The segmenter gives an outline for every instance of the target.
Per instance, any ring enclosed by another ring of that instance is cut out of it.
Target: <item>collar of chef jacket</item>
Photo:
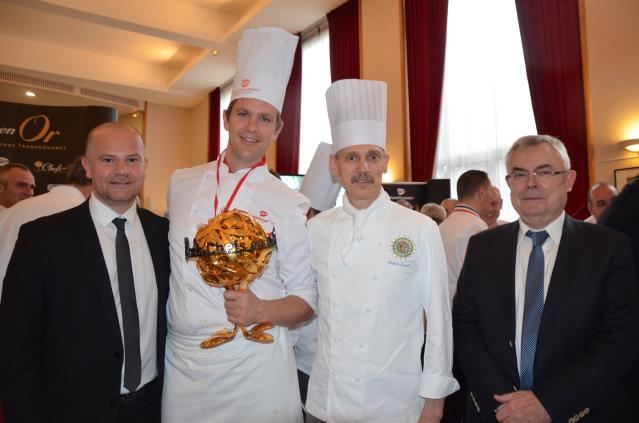
[[[344,264],[348,264],[351,251],[354,243],[363,241],[364,233],[364,228],[368,219],[373,212],[383,207],[389,200],[388,194],[381,188],[378,196],[368,208],[364,209],[358,209],[353,206],[348,199],[347,195],[344,196],[343,203],[343,211],[353,217],[353,229],[349,236],[342,247],[340,254]]]

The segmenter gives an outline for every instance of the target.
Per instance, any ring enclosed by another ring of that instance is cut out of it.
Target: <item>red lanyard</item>
[[[233,191],[227,203],[222,212],[228,211],[232,203],[240,188],[247,178],[248,176],[255,168],[266,164],[266,156],[264,155],[261,160],[253,165],[249,170],[239,181]],[[214,215],[217,216],[218,206],[218,194],[220,183],[220,169],[221,157],[222,153],[220,153],[217,159],[216,180],[217,184],[216,187],[216,191],[214,199]],[[224,162],[228,165],[225,157]],[[223,153],[226,151],[225,149]]]

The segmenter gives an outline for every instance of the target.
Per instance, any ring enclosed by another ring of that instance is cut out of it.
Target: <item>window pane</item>
[[[467,170],[477,169],[486,171],[494,185],[500,189],[504,203],[500,218],[504,220],[515,220],[517,216],[509,200],[509,190],[505,181],[506,172],[504,158],[508,149],[517,138],[525,135],[536,134],[536,130],[528,86],[514,0],[495,0],[484,2],[473,0],[449,0],[446,54],[441,116],[436,164],[436,178],[450,178],[452,183],[452,195],[456,196],[455,185],[458,177]]]
[[[222,87],[220,91],[220,117],[219,115],[220,123],[220,146],[219,151],[222,152],[227,147],[228,141],[228,132],[224,129],[223,118],[223,113],[229,106],[232,88],[232,81]]]
[[[302,85],[299,162],[299,174],[305,174],[309,166],[318,144],[322,141],[331,143],[330,128],[326,108],[325,93],[331,84],[330,69],[330,60],[328,30],[327,24],[325,23],[318,28],[304,36],[302,42]]]

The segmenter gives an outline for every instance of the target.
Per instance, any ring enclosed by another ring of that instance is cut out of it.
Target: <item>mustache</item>
[[[367,173],[358,173],[351,178],[351,182],[354,183],[372,183],[374,182],[374,178]]]

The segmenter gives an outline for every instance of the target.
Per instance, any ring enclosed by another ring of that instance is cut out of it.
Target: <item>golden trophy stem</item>
[[[223,329],[215,333],[208,339],[200,343],[200,347],[204,349],[213,348],[233,340],[240,328],[245,338],[252,341],[260,343],[273,343],[273,335],[263,332],[274,327],[271,323],[259,323],[249,330],[242,326],[235,324],[233,330]],[[249,282],[247,281],[242,281],[239,286],[225,287],[225,289],[236,289],[242,292],[246,292]]]

